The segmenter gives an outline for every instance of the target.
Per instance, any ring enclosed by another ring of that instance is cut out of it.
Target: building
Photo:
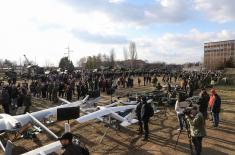
[[[141,68],[141,69],[145,67],[146,66],[146,62],[142,60],[125,60],[123,61],[117,61],[116,64],[118,67],[125,68],[132,68],[130,67],[137,69],[137,68]]]
[[[224,66],[227,61],[231,59],[235,60],[235,40],[228,40],[226,41],[212,42],[204,43],[204,67],[209,70],[212,70],[220,68],[222,66]],[[234,60],[233,63],[235,62]]]

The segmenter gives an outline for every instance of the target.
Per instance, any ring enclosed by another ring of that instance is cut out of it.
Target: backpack
[[[154,110],[151,104],[149,104],[149,116],[152,117],[154,116]]]

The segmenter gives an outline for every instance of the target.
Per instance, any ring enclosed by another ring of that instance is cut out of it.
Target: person
[[[176,130],[181,131],[182,131],[184,126],[184,121],[183,123],[184,119],[184,113],[183,112],[184,110],[181,105],[182,105],[182,100],[183,102],[182,98],[183,97],[179,94],[177,98],[177,100],[175,106],[175,111],[176,111],[179,124],[179,126],[180,128]]]
[[[70,85],[68,85],[67,88],[66,92],[67,96],[66,94],[67,98],[67,100],[70,101],[72,100],[73,90],[72,86]]]
[[[144,139],[142,140],[147,141],[149,137],[149,125],[148,125],[150,117],[150,108],[151,108],[149,104],[148,105],[147,100],[145,96],[143,96],[142,99],[141,115],[141,119],[143,123],[144,127]]]
[[[171,92],[171,86],[169,82],[167,84],[167,91],[168,93]]]
[[[79,100],[81,95],[81,86],[82,84],[80,80],[78,84],[77,82],[76,88],[77,92],[77,100]]]
[[[17,103],[18,91],[17,87],[14,85],[13,84],[12,89],[11,95],[13,106],[16,107],[17,107]]]
[[[2,95],[1,100],[4,111],[6,114],[10,114],[10,108],[9,110],[10,102],[10,96],[7,90],[6,91],[6,87],[4,87],[2,91]]]
[[[58,91],[58,87],[59,87],[57,83],[55,82],[54,81],[52,92],[52,100],[55,104],[58,100],[58,95],[57,97]]]
[[[143,124],[141,118],[141,113],[142,105],[143,105],[141,101],[141,97],[138,97],[137,102],[138,103],[135,111],[136,112],[137,120],[138,118],[139,130],[139,134],[142,135],[143,131]]]
[[[140,77],[138,77],[138,85],[140,88],[141,81]]]
[[[155,75],[152,81],[153,85],[153,87],[156,87],[156,85],[158,81],[157,77],[155,76],[157,75]]]
[[[24,107],[25,105],[25,109],[24,114],[27,112],[30,112],[30,107],[32,104],[32,99],[31,94],[28,90],[28,92],[25,92],[23,102]]]
[[[54,87],[53,82],[50,81],[48,85],[48,98],[51,102],[52,100],[52,95],[53,89]]]
[[[64,149],[64,153],[63,151],[62,155],[85,155],[90,154],[86,152],[88,151],[84,151],[84,150],[81,146],[77,145],[72,142],[73,136],[73,134],[69,132],[65,133],[64,133],[59,139],[63,149]]]
[[[205,138],[206,134],[205,125],[204,121],[203,114],[199,111],[197,106],[194,106],[191,111],[191,115],[187,115],[186,117],[189,123],[191,138],[192,136],[192,141],[195,148],[196,155],[200,155],[202,150],[202,141],[204,136]]]
[[[160,83],[158,83],[156,87],[156,90],[161,90],[162,88],[162,87]]]
[[[145,86],[147,82],[147,78],[145,74],[144,76],[144,86]]]
[[[207,113],[208,105],[210,98],[209,94],[207,93],[206,89],[203,88],[201,91],[199,97],[200,95],[199,104],[199,111],[203,114],[204,120],[206,120],[208,116]]]
[[[193,95],[194,90],[192,80],[190,79],[188,83],[188,88],[187,93],[188,91],[188,97],[192,97]]]
[[[213,121],[212,112],[212,108],[214,101],[214,95],[212,95],[212,91],[210,97],[208,104],[208,106],[210,113],[211,116],[210,121]]]
[[[218,127],[219,123],[219,116],[221,105],[221,100],[220,96],[216,93],[215,89],[212,89],[212,95],[214,99],[213,102],[211,109],[213,121],[214,125],[212,126],[217,127]]]

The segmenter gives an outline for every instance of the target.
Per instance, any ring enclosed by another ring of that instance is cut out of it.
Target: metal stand
[[[187,133],[189,144],[190,149],[191,153],[191,155],[193,155],[192,140],[190,129],[188,121],[185,117],[184,115],[183,121],[184,119],[185,126]],[[175,146],[174,150],[175,149],[176,149],[177,144],[178,146],[178,141],[180,136],[182,132],[181,130],[178,135],[177,140]]]

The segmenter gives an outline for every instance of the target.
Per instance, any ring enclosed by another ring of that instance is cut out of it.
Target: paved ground
[[[179,127],[173,107],[167,109],[167,115],[157,115],[152,118],[150,122],[150,140],[147,142],[141,141],[142,137],[137,134],[138,125],[132,125],[126,129],[122,128],[120,131],[105,127],[104,123],[98,123],[94,121],[86,123],[80,124],[74,121],[71,121],[71,126],[72,132],[80,137],[82,141],[86,143],[92,154],[102,154],[141,155],[185,155],[190,153],[186,132],[184,132],[180,135],[179,142],[175,149],[175,145],[178,134],[177,128]],[[222,98],[222,105],[223,111],[220,116],[222,120],[219,128],[213,128],[210,121],[207,121],[207,136],[203,141],[203,155],[230,155],[235,154],[235,88],[231,87],[218,87],[217,89]],[[34,141],[30,140],[20,139],[15,141],[14,154],[18,154],[38,147],[49,143],[53,141],[53,139],[49,137],[44,133],[40,133]],[[132,89],[119,89],[116,93],[117,96],[128,93],[141,92],[148,91],[154,88],[150,86],[144,86],[138,87],[138,86]],[[52,106],[52,104],[42,100],[34,100],[34,106],[33,110],[37,110]],[[63,124],[66,122],[58,122],[48,127],[58,135],[59,135],[64,131]],[[109,104],[110,97],[102,93],[102,99],[99,103],[99,105]],[[7,135],[11,140],[13,136],[11,133]],[[102,139],[104,133],[106,133],[105,137]]]

